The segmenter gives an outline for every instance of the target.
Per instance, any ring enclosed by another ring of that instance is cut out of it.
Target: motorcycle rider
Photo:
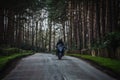
[[[62,54],[64,57],[65,46],[63,41],[61,40],[63,39],[59,39],[56,45],[57,51],[56,50],[56,55],[58,55],[59,51],[58,47],[59,49],[59,45],[63,46],[64,50],[63,48]]]

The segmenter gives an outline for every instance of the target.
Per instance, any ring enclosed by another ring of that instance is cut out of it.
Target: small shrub
[[[22,52],[22,50],[18,48],[5,48],[0,50],[2,55],[9,55]]]
[[[115,49],[119,47],[120,45],[120,32],[110,32],[112,33],[108,33],[105,37],[104,40],[104,44],[106,47]]]

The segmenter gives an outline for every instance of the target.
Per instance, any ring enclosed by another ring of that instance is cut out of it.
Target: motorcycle
[[[59,60],[61,60],[64,53],[63,54],[64,50],[64,46],[60,46],[62,45],[58,46],[58,55],[57,55]]]

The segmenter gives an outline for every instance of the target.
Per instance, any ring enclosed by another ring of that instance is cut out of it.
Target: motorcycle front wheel
[[[58,55],[58,59],[61,60],[62,56],[62,54],[60,52]]]

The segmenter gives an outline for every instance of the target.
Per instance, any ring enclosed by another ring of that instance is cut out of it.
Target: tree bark
[[[0,8],[0,46],[4,44],[4,9],[2,8]]]

